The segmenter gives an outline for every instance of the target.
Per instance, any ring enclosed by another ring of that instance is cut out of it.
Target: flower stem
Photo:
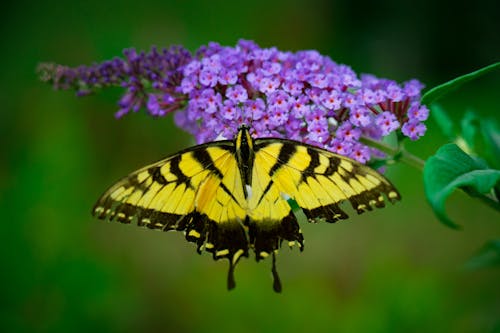
[[[375,148],[389,155],[399,161],[400,161],[421,171],[423,171],[425,161],[410,153],[400,146],[396,148],[396,147],[391,146],[382,142],[365,137],[361,137],[359,141],[370,147]]]

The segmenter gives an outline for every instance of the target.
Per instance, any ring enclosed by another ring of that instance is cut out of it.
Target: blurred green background
[[[211,40],[233,46],[239,38],[253,39],[263,47],[275,46],[283,50],[315,49],[358,71],[402,81],[416,77],[430,87],[500,59],[500,8],[497,1],[456,2],[452,1],[304,1],[288,0],[240,2],[216,1],[99,1],[71,2],[56,0],[4,2],[0,21],[2,41],[0,88],[0,202],[3,214],[1,219],[0,324],[3,332],[156,332],[491,332],[500,330],[500,270],[494,269],[467,271],[462,266],[486,240],[500,236],[499,214],[459,193],[453,195],[447,206],[451,216],[464,227],[461,231],[450,230],[437,221],[424,198],[420,172],[403,165],[391,166],[388,174],[404,197],[400,204],[337,224],[302,225],[306,240],[305,252],[282,250],[278,263],[284,290],[279,296],[271,290],[270,261],[242,260],[236,272],[237,288],[229,293],[225,288],[227,261],[214,262],[209,255],[198,256],[181,234],[156,232],[127,225],[97,221],[89,215],[93,203],[107,186],[132,170],[191,144],[190,138],[172,125],[172,118],[154,119],[140,112],[116,121],[113,116],[121,90],[112,89],[91,97],[76,98],[73,92],[57,92],[36,80],[35,67],[39,61],[53,61],[69,65],[87,64],[120,55],[123,48],[149,49],[150,45],[165,46],[182,43],[192,51]],[[476,81],[441,102],[456,120],[468,109],[499,119],[500,75],[496,72]],[[428,134],[419,142],[407,144],[411,151],[425,159],[446,141],[430,119]]]

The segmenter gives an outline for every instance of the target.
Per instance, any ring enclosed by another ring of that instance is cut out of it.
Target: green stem
[[[407,164],[423,172],[425,161],[410,153],[403,148],[399,147],[394,147],[379,141],[374,140],[370,138],[365,137],[361,137],[359,141],[370,147],[375,148],[397,159],[397,160]]]

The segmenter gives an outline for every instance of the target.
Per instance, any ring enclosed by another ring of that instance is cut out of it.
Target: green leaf
[[[461,131],[462,129],[461,135],[463,139],[469,148],[473,151],[476,149],[476,135],[479,129],[480,123],[479,118],[471,111],[467,111],[461,121]]]
[[[480,126],[480,131],[481,135],[484,145],[484,157],[492,167],[500,168],[500,130],[497,125],[494,119],[482,119]]]
[[[475,269],[493,267],[500,267],[500,239],[495,239],[497,240],[492,240],[488,242],[466,263],[465,267],[472,270]]]
[[[455,140],[457,134],[452,120],[451,119],[441,106],[437,104],[433,104],[430,108],[431,110],[430,114],[436,122],[439,127],[444,135],[451,141]]]
[[[484,195],[491,192],[493,188],[500,180],[500,170],[487,169],[484,164],[472,158],[468,155],[455,144],[446,144],[439,149],[436,154],[427,160],[424,167],[424,184],[426,196],[436,215],[441,222],[452,228],[459,228],[447,215],[445,209],[445,202],[448,197],[455,189],[460,188],[472,196],[478,196],[485,200],[496,209],[500,209],[500,205],[492,200],[485,197]]]
[[[463,75],[444,83],[433,88],[428,91],[422,96],[421,101],[422,104],[430,105],[430,104],[446,94],[456,89],[465,83],[472,80],[477,78],[487,73],[496,69],[500,68],[500,62],[498,62],[482,68],[473,72]]]

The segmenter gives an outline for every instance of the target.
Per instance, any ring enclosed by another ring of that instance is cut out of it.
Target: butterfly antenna
[[[272,264],[273,284],[273,288],[275,292],[279,293],[282,291],[282,287],[279,276],[276,269],[276,256],[274,250],[272,253]]]

